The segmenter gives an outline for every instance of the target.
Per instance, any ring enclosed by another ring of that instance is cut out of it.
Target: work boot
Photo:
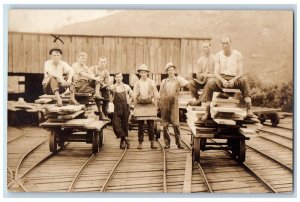
[[[125,137],[125,142],[127,146],[127,149],[131,148],[130,147],[130,139],[127,137]]]
[[[177,145],[178,149],[184,149],[184,147],[180,144]]]
[[[151,141],[151,149],[157,149],[157,147],[155,145],[155,141]]]
[[[245,115],[249,118],[253,118],[254,116],[254,115],[251,109],[252,108],[251,103],[246,103],[247,107],[246,109],[247,115]]]
[[[187,105],[194,106],[201,106],[201,102],[199,98],[198,100],[194,101],[189,101]]]
[[[103,100],[104,98],[99,94],[101,93],[95,93],[93,97],[96,99]]]
[[[63,106],[62,101],[63,100],[59,97],[58,99],[57,97],[57,105],[58,107],[62,107]]]
[[[125,149],[125,141],[124,140],[120,140],[120,147],[121,149]]]
[[[142,149],[142,142],[139,142],[139,144],[137,148],[138,149]]]
[[[207,121],[208,118],[210,118],[210,106],[207,106],[206,109],[206,113],[201,117],[201,121],[203,122]]]

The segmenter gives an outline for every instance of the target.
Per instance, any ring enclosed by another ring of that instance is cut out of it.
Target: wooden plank
[[[122,64],[122,55],[121,44],[122,42],[121,37],[117,37],[116,40],[116,51],[115,58],[116,62],[114,63],[116,63],[115,72],[122,72],[122,66],[125,64]]]
[[[90,122],[94,121],[94,118],[89,118],[87,119],[76,119],[70,120],[63,124],[62,126],[65,128],[80,127],[85,127],[85,125],[86,125]]]
[[[191,189],[192,173],[192,158],[190,153],[187,153],[186,159],[185,174],[183,188],[183,193],[191,193]]]
[[[134,116],[137,117],[142,117],[147,116],[147,117],[151,116],[156,117],[157,115],[157,107],[153,104],[136,104],[134,107]]]
[[[60,107],[51,105],[52,106],[47,107],[47,111],[50,112],[55,112],[60,113],[69,112],[71,113],[79,111],[85,108],[84,105],[72,105],[64,106]]]
[[[33,59],[31,61],[30,72],[33,73],[41,73],[40,69],[41,67],[39,65],[39,58],[38,60],[39,54],[39,38],[37,34],[32,34],[31,37],[32,37],[31,44],[31,56],[29,56]]]
[[[91,55],[92,53],[92,38],[90,37],[87,37],[83,38],[83,43],[82,41],[83,46],[82,51],[87,53],[87,60],[86,64],[89,66],[91,65],[92,61]]]
[[[81,111],[78,111],[72,114],[64,115],[57,116],[58,119],[62,119],[66,120],[67,119],[71,119],[75,118],[80,115],[84,113],[86,111],[82,110],[79,110]]]
[[[92,37],[91,39],[93,40],[91,41],[92,47],[92,51],[90,56],[87,57],[91,57],[91,63],[86,65],[91,66],[92,66],[96,64],[97,64],[99,56],[99,48],[98,50],[99,42],[99,38],[97,37]]]
[[[122,64],[121,68],[121,72],[127,74],[129,73],[129,68],[127,62],[127,43],[126,39],[122,38],[121,41],[122,41],[121,46],[121,64]]]
[[[21,34],[17,33],[14,33],[13,36],[13,47],[12,45],[13,53],[13,61],[12,72],[14,72],[14,73],[19,71],[19,67],[18,69],[19,64],[22,64],[22,61],[23,57],[19,55],[21,53],[19,53],[21,46],[22,41],[21,40]]]
[[[75,36],[75,58],[77,58],[78,53],[82,51],[83,49],[83,42],[84,38],[80,36]]]
[[[136,65],[135,64],[135,38],[128,38],[126,41],[126,52],[127,56],[126,54],[127,67],[126,71],[129,73],[133,73],[137,72],[135,70]]]
[[[109,72],[111,72],[111,55],[110,57],[111,51],[111,43],[112,37],[104,37],[103,40],[103,57],[104,55],[107,59],[107,65],[106,67]]]
[[[166,39],[161,39],[160,41],[160,45],[158,49],[158,66],[155,72],[153,70],[153,73],[159,73],[161,69],[165,66],[167,62],[166,57]]]
[[[197,61],[200,57],[198,46],[198,40],[194,39],[196,40],[191,40],[192,50],[192,72],[196,72],[197,70]]]
[[[39,61],[38,59],[39,64],[39,68],[38,72],[41,73],[45,72],[44,71],[44,67],[45,61],[46,61],[48,57],[48,53],[46,44],[47,38],[45,35],[39,35],[38,45],[39,50],[38,55]]]
[[[150,49],[149,48],[145,43],[144,38],[136,38],[135,45],[135,57],[136,63],[135,61],[136,67],[137,69],[141,64],[146,63],[144,64],[149,65],[144,58],[148,56],[145,51],[145,54],[144,52],[144,48]],[[149,59],[150,57],[150,51],[149,53]],[[149,61],[150,63],[150,60]]]
[[[222,119],[213,119],[216,123],[226,125],[236,125],[236,122],[234,120]]]
[[[146,38],[144,38],[144,47],[143,52],[144,50],[143,57],[143,63],[149,66],[150,69],[152,72],[153,70],[154,69],[150,66],[148,65],[150,65],[150,51],[151,43],[150,39]]]
[[[101,131],[102,129],[108,122],[106,121],[93,120],[93,121],[87,123],[84,127],[89,130],[94,130]]]
[[[188,60],[188,40],[186,39],[181,39],[181,71],[179,72],[186,73],[188,64],[187,58]]]
[[[70,41],[68,46],[69,48],[68,56],[68,60],[71,61],[75,62],[77,60],[76,49],[76,38],[75,36],[71,36]]]
[[[223,88],[222,90],[223,92],[232,93],[240,93],[242,92],[238,89],[237,89]]]
[[[11,33],[8,33],[8,72],[13,72],[13,35],[15,34]]]
[[[192,50],[192,40],[187,40],[186,55],[186,68],[181,69],[181,72],[184,73],[193,72],[193,60],[192,53],[193,55]]]
[[[114,38],[111,38],[110,47],[110,55],[111,61],[110,59],[111,72],[109,73],[114,73],[112,74],[116,73],[116,37],[112,37]]]

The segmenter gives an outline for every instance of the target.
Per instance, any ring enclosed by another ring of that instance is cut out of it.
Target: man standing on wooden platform
[[[85,64],[87,60],[87,53],[81,51],[78,55],[78,62],[74,63],[72,66],[75,72],[74,81],[74,89],[76,93],[87,93],[94,94],[95,92],[95,88],[96,82],[100,82],[100,78],[95,76],[89,67]],[[95,99],[96,104],[99,111],[99,118],[101,121],[104,117],[102,110],[101,103],[99,100]]]
[[[95,92],[94,97],[96,101],[97,107],[98,105],[98,110],[103,112],[103,117],[100,117],[100,114],[98,119],[105,120],[111,121],[108,117],[109,97],[109,81],[110,75],[107,69],[106,70],[107,60],[108,59],[104,56],[100,56],[98,61],[98,65],[96,66],[92,66],[91,68],[91,72],[92,72],[94,76],[98,78],[95,82]],[[97,102],[101,102],[102,100],[102,109],[100,108],[101,104]]]
[[[52,59],[45,62],[44,69],[44,78],[42,82],[43,88],[44,93],[47,94],[52,95],[54,94],[56,98],[57,102],[57,106],[61,107],[62,105],[62,100],[59,93],[63,93],[66,89],[68,87],[73,88],[72,79],[73,79],[74,71],[67,63],[61,60],[62,53],[62,49],[54,48],[49,51],[49,55],[51,55]],[[72,104],[78,105],[78,103],[75,98],[74,92],[75,91],[71,92],[71,100]],[[66,81],[62,75],[67,74],[67,79]]]
[[[222,88],[236,88],[240,89],[244,98],[247,108],[247,117],[253,117],[253,113],[251,109],[250,87],[246,79],[242,76],[243,74],[242,55],[240,52],[231,48],[231,38],[228,36],[222,38],[221,43],[223,50],[217,53],[215,57],[215,66],[214,73],[216,78],[209,80],[205,86],[203,91],[203,95],[201,97],[201,101],[206,107],[206,114],[202,117],[202,121],[206,121],[209,116],[210,118],[210,103],[212,99],[213,93],[217,91],[221,92]]]
[[[113,121],[112,121],[114,133],[116,134],[117,138],[121,138],[120,145],[120,149],[124,149],[126,143],[128,150],[130,147],[130,141],[128,137],[129,123],[128,121],[130,112],[130,106],[132,98],[133,93],[129,85],[123,83],[122,81],[123,77],[121,73],[116,73],[115,76],[116,83],[111,86],[111,91],[113,95],[114,110],[113,117]]]
[[[165,148],[169,150],[171,141],[170,139],[170,135],[168,131],[168,127],[171,122],[175,134],[176,144],[179,149],[183,149],[181,142],[180,136],[179,119],[179,109],[178,100],[180,88],[188,85],[189,82],[181,77],[175,76],[175,65],[171,63],[167,63],[165,69],[168,74],[168,78],[164,79],[161,84],[160,89],[160,100],[159,104],[160,108],[163,127],[163,131],[165,144]]]
[[[147,113],[147,105],[152,104],[155,106],[157,106],[158,91],[157,90],[156,85],[154,81],[148,78],[149,71],[147,66],[143,63],[138,69],[137,71],[140,75],[141,76],[140,80],[135,83],[133,91],[133,95],[135,106],[135,111],[138,106],[140,110],[144,108],[146,113]],[[153,149],[157,149],[154,142],[154,120],[145,120],[147,121],[148,131],[149,141],[151,141],[151,148]],[[138,138],[139,144],[137,148],[138,149],[142,149],[142,143],[144,140],[144,120],[138,120]],[[156,113],[157,115],[157,110]]]
[[[189,105],[194,106],[199,106],[201,105],[201,101],[199,98],[198,90],[203,89],[206,83],[210,78],[214,78],[214,56],[210,51],[211,45],[209,41],[205,41],[203,44],[203,49],[204,55],[200,57],[200,58],[197,62],[197,67],[196,78],[190,81],[188,86],[191,93],[192,97],[196,98],[196,101],[191,101],[187,104]]]

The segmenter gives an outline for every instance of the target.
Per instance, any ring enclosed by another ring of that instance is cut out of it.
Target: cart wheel
[[[199,139],[194,139],[194,141],[192,153],[193,157],[193,161],[200,162],[200,143],[201,137],[199,141]]]
[[[101,148],[102,147],[104,143],[104,138],[103,131],[102,129],[99,133],[99,148]]]
[[[276,113],[274,113],[271,117],[271,122],[273,127],[277,126],[279,123],[279,115]]]
[[[96,131],[94,133],[93,131],[92,138],[92,152],[94,153],[98,153],[99,151],[99,133],[100,132]]]
[[[58,146],[63,147],[64,147],[66,133],[68,132],[65,131],[61,133],[59,137],[58,135]]]
[[[155,126],[155,130],[156,140],[160,139],[161,133],[161,123],[159,122],[154,122],[156,123]]]
[[[237,161],[240,163],[243,163],[245,161],[246,151],[245,140],[240,140],[239,143],[239,153],[237,157]]]
[[[54,130],[52,130],[50,134],[49,145],[50,152],[54,152],[53,153],[57,152],[57,138],[59,134],[58,135],[58,131]]]
[[[203,152],[205,149],[205,148],[207,140],[206,138],[200,138],[200,148]]]

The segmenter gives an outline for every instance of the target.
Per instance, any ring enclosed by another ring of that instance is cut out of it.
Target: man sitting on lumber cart
[[[61,107],[62,105],[62,100],[60,94],[61,93],[65,92],[66,88],[68,87],[72,88],[73,85],[72,82],[74,71],[67,63],[61,60],[62,53],[62,49],[54,48],[49,51],[49,55],[51,55],[52,59],[45,62],[44,69],[44,78],[42,82],[43,88],[44,93],[50,95],[55,95],[57,102],[57,106]],[[75,98],[74,92],[75,91],[71,92],[71,100],[72,104],[78,105],[78,103]],[[64,79],[64,74],[67,74],[67,80]]]
[[[216,78],[209,80],[206,84],[203,90],[203,93],[200,99],[204,106],[206,104],[206,114],[202,117],[202,121],[206,121],[210,116],[210,103],[212,100],[213,92],[221,92],[223,88],[236,88],[241,90],[244,99],[246,104],[247,109],[247,117],[253,117],[253,113],[251,109],[250,87],[246,79],[242,76],[243,74],[242,55],[240,52],[231,48],[231,38],[228,36],[221,38],[222,51],[218,52],[215,57],[215,64],[214,73]]]
[[[95,82],[95,92],[94,97],[97,102],[101,100],[103,104],[102,105],[102,109],[100,108],[101,104],[97,104],[99,112],[101,109],[103,113],[103,117],[98,116],[100,117],[98,118],[102,120],[106,120],[111,121],[108,117],[109,99],[109,92],[110,94],[109,87],[110,72],[106,69],[107,62],[107,58],[105,56],[101,56],[98,61],[98,65],[94,66],[91,67],[92,74],[98,79]]]
[[[187,104],[189,105],[194,106],[199,106],[201,105],[201,101],[198,92],[199,90],[204,88],[205,85],[209,79],[214,78],[214,56],[210,51],[211,45],[209,41],[205,41],[203,44],[202,48],[203,48],[204,55],[199,58],[201,59],[198,59],[197,64],[196,78],[190,81],[188,87],[191,93],[192,97],[196,98],[196,101],[191,101]]]
[[[78,61],[72,65],[73,68],[75,72],[74,81],[74,87],[75,93],[86,93],[95,94],[95,84],[96,82],[100,82],[100,78],[95,76],[89,67],[85,64],[87,60],[87,53],[81,51],[78,55]],[[95,99],[95,102],[98,108],[99,112],[99,119],[102,120],[106,120],[104,115],[103,114],[102,110],[101,103],[99,100]]]

